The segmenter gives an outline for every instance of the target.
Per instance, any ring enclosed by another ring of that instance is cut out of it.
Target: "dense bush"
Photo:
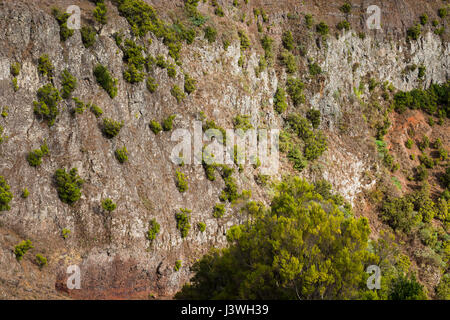
[[[293,168],[300,172],[306,167],[308,163],[303,154],[301,150],[298,146],[295,146],[288,152],[287,157],[288,159],[293,162]]]
[[[49,154],[49,150],[47,144],[45,143],[42,145],[41,145],[40,149],[36,149],[29,153],[28,154],[26,158],[30,166],[36,167],[40,165],[42,162],[42,157]]]
[[[161,130],[162,132],[162,128],[160,124],[160,123],[154,120],[151,120],[150,124],[149,125],[150,128],[155,135],[159,133]]]
[[[342,11],[344,13],[350,13],[351,9],[351,4],[348,2],[347,2],[339,8],[341,12]]]
[[[95,43],[96,37],[96,31],[90,26],[82,26],[80,30],[81,36],[82,41],[85,48],[89,48],[90,47]]]
[[[176,70],[175,65],[174,65],[170,63],[169,63],[167,67],[167,73],[170,78],[175,78],[177,73]]]
[[[105,198],[107,199],[102,200],[101,204],[103,209],[104,210],[109,213],[110,213],[115,210],[117,206],[110,198]]]
[[[309,71],[310,75],[314,76],[322,73],[322,69],[321,68],[318,64],[314,62],[315,63],[310,63],[308,66]]]
[[[381,215],[382,219],[390,225],[394,230],[399,230],[408,233],[417,222],[415,218],[414,205],[406,198],[392,198],[394,199],[387,200],[383,203],[381,211]]]
[[[311,29],[311,26],[312,28],[314,21],[313,23],[313,18],[311,14],[306,14],[305,17],[305,23],[307,28],[310,29]]]
[[[5,211],[10,210],[10,206],[9,204],[13,197],[13,195],[10,191],[10,187],[3,176],[0,176],[0,211]]]
[[[286,94],[285,90],[281,87],[278,87],[274,96],[274,100],[273,98],[274,104],[274,108],[277,112],[281,114],[282,113],[287,109]]]
[[[38,66],[37,68],[39,73],[44,76],[48,77],[50,80],[53,76],[54,67],[50,60],[48,55],[47,54],[43,54],[38,60]]]
[[[320,22],[320,23],[316,25],[316,31],[323,36],[327,35],[329,31],[329,27],[324,22]]]
[[[128,161],[128,153],[126,148],[125,146],[121,148],[117,148],[115,152],[115,155],[117,159],[120,163],[126,163],[124,162]]]
[[[220,198],[221,201],[227,201],[231,202],[235,201],[238,197],[238,193],[236,180],[232,177],[228,177],[224,178],[225,186],[219,198]]]
[[[223,204],[219,203],[215,205],[213,209],[213,217],[218,218],[222,218],[225,213],[225,204]]]
[[[177,115],[171,115],[164,119],[162,125],[162,129],[165,131],[169,131],[173,129],[173,122],[176,116]]]
[[[212,43],[216,41],[217,31],[214,27],[208,26],[204,28],[204,38],[208,40],[209,43]]]
[[[264,35],[261,40],[261,44],[263,48],[265,53],[264,57],[265,57],[267,63],[271,64],[271,62],[273,58],[273,44],[274,40],[270,37],[266,35]]]
[[[59,113],[58,104],[61,99],[59,92],[53,85],[48,84],[38,89],[37,95],[38,101],[33,102],[35,114],[41,117],[47,121],[49,126],[53,125],[57,116]]]
[[[180,193],[183,193],[187,191],[188,189],[188,181],[184,174],[184,173],[181,172],[177,170],[176,173],[176,185]]]
[[[283,50],[280,55],[280,59],[283,64],[284,64],[286,68],[286,72],[290,74],[295,73],[297,69],[297,64],[295,56],[290,52],[286,50]]]
[[[112,78],[107,68],[100,64],[98,64],[94,69],[93,73],[96,78],[97,81],[102,87],[109,95],[112,99],[113,98],[117,95],[118,88],[117,90],[117,84],[118,80]]]
[[[18,261],[22,260],[23,256],[27,253],[27,251],[35,247],[32,244],[31,240],[27,239],[28,240],[24,240],[17,245],[15,246],[14,251],[15,256]]]
[[[103,121],[102,131],[107,138],[112,138],[116,136],[120,131],[123,126],[123,121],[119,122],[111,119],[109,118],[104,118]]]
[[[191,227],[190,222],[190,216],[191,210],[186,209],[181,207],[180,212],[177,212],[175,217],[176,219],[177,224],[177,228],[181,233],[181,237],[183,238],[187,237],[189,231]]]
[[[306,114],[306,118],[310,121],[313,127],[313,128],[317,129],[320,124],[321,113],[320,110],[311,109],[309,110],[308,110]]]
[[[368,251],[370,229],[367,219],[346,218],[343,212],[336,208],[322,208],[320,195],[314,194],[314,188],[299,177],[286,179],[277,186],[269,209],[259,203],[251,202],[242,210],[250,216],[244,224],[231,227],[227,234],[228,248],[221,250],[212,250],[193,266],[194,275],[190,284],[186,284],[176,298],[181,299],[345,299],[358,298],[364,290],[367,278],[364,268],[378,258]],[[317,241],[317,230],[328,230],[320,235],[321,240]]]
[[[153,77],[149,76],[147,79],[146,84],[146,86],[148,90],[150,93],[154,93],[157,89],[159,85],[155,80]]]
[[[196,89],[196,80],[192,78],[186,73],[184,75],[184,91],[188,94],[189,94],[193,93]]]
[[[428,16],[427,14],[423,14],[418,18],[420,19],[420,23],[423,25],[425,25],[428,21]]]
[[[17,77],[19,75],[21,68],[21,64],[19,62],[15,62],[11,64],[10,70],[11,74],[13,77]]]
[[[426,300],[427,298],[422,285],[418,282],[414,276],[409,279],[405,276],[401,274],[394,282],[390,290],[389,297],[390,300]]]
[[[304,85],[301,81],[300,79],[292,78],[288,78],[286,83],[287,91],[292,100],[294,106],[298,106],[304,102],[305,100],[305,96],[303,95],[303,91]]]
[[[252,129],[253,129],[253,127],[250,121],[251,119],[252,118],[248,115],[237,115],[233,120],[234,128],[236,129],[240,129],[244,131],[246,131]]]
[[[282,43],[285,49],[292,51],[294,48],[294,40],[291,31],[285,31],[282,36]]]
[[[57,169],[54,176],[57,189],[58,195],[61,201],[70,205],[73,205],[81,196],[81,188],[84,182],[79,176],[77,168],[73,168],[68,172],[64,169]]]
[[[416,25],[407,29],[407,37],[408,39],[417,40],[419,37],[421,33],[421,25],[419,24]]]
[[[62,72],[61,76],[62,80],[61,83],[63,87],[62,86],[61,94],[62,98],[66,99],[70,97],[73,91],[76,89],[77,85],[77,79],[66,69]]]
[[[445,18],[447,15],[447,8],[445,7],[438,9],[438,16],[441,18]]]
[[[48,264],[47,260],[48,259],[40,254],[37,254],[35,257],[36,264],[42,269],[42,268]]]
[[[174,85],[170,91],[171,95],[176,99],[179,104],[186,96],[184,92],[181,88],[176,85]]]
[[[59,9],[55,8],[52,8],[52,13],[59,25],[60,29],[60,40],[64,42],[65,41],[74,34],[74,30],[73,29],[69,29],[67,25],[67,21],[70,16],[70,14],[66,13],[62,13]]]
[[[28,198],[30,193],[27,188],[24,188],[22,191],[22,196],[21,194],[22,198],[26,199],[27,198]]]
[[[75,107],[73,111],[78,114],[83,114],[84,111],[86,106],[84,102],[79,99],[75,97],[74,96],[73,100],[75,103]]]
[[[305,141],[304,154],[307,160],[312,161],[318,159],[323,153],[323,152],[327,150],[327,141],[325,136],[320,132],[319,132],[306,140]]]
[[[95,20],[103,25],[107,23],[107,8],[105,4],[104,5],[104,0],[98,0],[100,1],[96,1],[96,6],[94,10],[93,11],[93,15]]]
[[[238,34],[240,41],[240,46],[241,50],[245,50],[249,48],[251,45],[251,43],[247,35],[243,30],[239,30],[238,33]]]
[[[157,219],[151,219],[149,223],[149,227],[147,233],[147,239],[151,242],[157,238],[155,237],[159,234],[160,230],[160,224],[155,220]]]
[[[203,222],[198,222],[197,226],[200,232],[204,232],[206,229],[206,224]]]
[[[342,20],[344,21],[340,21],[336,26],[337,29],[340,30],[349,30],[350,28],[350,23],[346,20]]]
[[[91,104],[87,106],[89,107],[91,112],[95,115],[96,118],[98,118],[103,114],[103,110],[101,108],[94,104]]]

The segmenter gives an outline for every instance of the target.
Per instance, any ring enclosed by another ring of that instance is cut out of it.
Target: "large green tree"
[[[248,215],[247,223],[232,227],[227,234],[229,246],[221,250],[214,250],[192,266],[195,273],[190,284],[185,285],[175,297],[181,299],[343,299],[360,298],[362,293],[366,291],[366,280],[369,274],[365,273],[366,266],[378,263],[378,256],[368,250],[369,225],[367,219],[363,218],[356,219],[337,206],[332,200],[325,200],[315,191],[314,187],[298,177],[284,179],[277,187],[270,208],[266,208],[261,203],[249,202],[244,210]]]

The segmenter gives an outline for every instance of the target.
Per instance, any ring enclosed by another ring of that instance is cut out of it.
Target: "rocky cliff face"
[[[328,135],[328,150],[313,164],[300,174],[311,180],[325,178],[357,208],[360,192],[373,186],[378,169],[376,154],[371,146],[371,129],[362,117],[361,101],[368,97],[367,92],[355,97],[355,88],[369,78],[391,82],[397,89],[406,90],[447,81],[450,60],[448,41],[427,28],[417,41],[406,42],[405,30],[421,13],[421,4],[434,15],[441,1],[393,1],[396,5],[384,16],[382,30],[365,30],[365,37],[357,36],[365,27],[367,1],[352,1],[351,31],[331,31],[328,39],[316,41],[317,35],[303,26],[303,13],[312,12],[316,21],[324,20],[331,26],[343,16],[337,5],[321,2],[302,4],[291,1],[251,1],[239,9],[233,7],[230,1],[218,1],[225,11],[225,17],[216,17],[210,4],[199,2],[198,11],[209,15],[221,35],[229,32],[231,41],[227,51],[219,40],[211,44],[204,39],[201,27],[192,45],[183,44],[176,77],[170,78],[165,69],[155,68],[153,76],[159,85],[155,94],[146,89],[145,81],[132,85],[123,79],[123,55],[112,35],[122,31],[124,39],[132,37],[130,26],[114,5],[107,0],[108,22],[103,27],[92,20],[93,4],[85,1],[0,1],[0,49],[0,106],[9,106],[8,115],[0,120],[7,138],[1,145],[0,174],[9,182],[14,197],[10,204],[11,210],[0,213],[0,298],[66,298],[146,298],[151,294],[161,297],[171,296],[189,279],[191,263],[211,248],[226,245],[225,233],[229,226],[240,221],[238,209],[227,203],[225,218],[215,219],[211,212],[224,186],[222,179],[207,180],[202,165],[177,166],[169,159],[175,142],[171,141],[171,132],[153,133],[149,128],[149,122],[154,119],[161,121],[172,114],[176,115],[174,128],[190,128],[201,112],[224,128],[233,128],[232,120],[237,114],[250,115],[254,127],[282,127],[282,120],[273,109],[273,96],[278,86],[285,83],[288,74],[276,63],[257,75],[255,71],[263,54],[255,21],[248,24],[239,21],[240,12],[252,17],[254,8],[265,8],[276,49],[284,29],[291,28],[295,37],[305,48],[304,57],[300,57],[296,74],[304,80],[306,102],[296,111],[321,110],[321,129]],[[124,125],[117,137],[108,140],[101,133],[101,121],[88,111],[80,115],[71,113],[75,103],[71,99],[60,102],[60,114],[51,128],[33,113],[37,90],[49,81],[37,71],[38,58],[47,53],[54,66],[54,86],[62,88],[60,74],[65,68],[78,79],[78,85],[72,95],[102,108],[104,117],[123,121]],[[96,43],[90,48],[84,47],[78,30],[64,42],[60,42],[60,28],[49,8],[55,5],[64,10],[70,3],[81,7],[83,24],[93,24],[97,30]],[[80,199],[72,206],[63,203],[58,197],[52,176],[57,168],[74,168],[85,181]],[[240,190],[251,189],[253,199],[267,201],[269,189],[258,185],[253,178],[259,171],[247,164],[242,173],[234,172]],[[118,94],[113,100],[97,83],[92,70],[99,63],[104,64],[118,81]],[[183,1],[146,1],[155,6],[163,20],[184,14]],[[197,90],[180,103],[169,93],[174,83],[183,89],[184,71],[197,80]],[[181,208],[190,208],[192,229],[184,240],[176,226],[175,213]],[[29,166],[26,159],[28,152],[39,147],[46,140],[51,153],[38,168]],[[69,265],[79,265],[82,273],[80,290],[66,290],[66,270]],[[12,248],[23,239],[31,239],[35,247],[29,257],[18,263]],[[252,44],[243,67],[239,66],[241,51],[236,30],[246,30]],[[148,53],[154,56],[161,54],[173,63],[162,40],[149,34]],[[181,194],[176,187],[175,170],[181,170],[189,180],[189,190]],[[154,217],[161,226],[160,233],[152,244],[145,238],[150,222]],[[307,57],[314,59],[324,72],[318,77],[307,76]],[[40,252],[48,258],[48,266],[41,271],[32,262],[33,255]],[[128,162],[120,165],[113,152],[122,145],[128,149]],[[20,61],[21,70],[17,78],[18,91],[11,86],[11,65]],[[111,215],[107,215],[101,207],[101,199],[110,198],[118,205]],[[411,63],[426,67],[426,77],[418,80],[417,71],[403,72]],[[294,170],[283,156],[280,170],[273,180]],[[60,237],[63,228],[72,230],[67,240]],[[176,259],[184,262],[180,272],[173,269]],[[206,232],[200,232],[196,226],[198,222],[206,223]],[[26,199],[20,197],[23,187],[31,193]]]

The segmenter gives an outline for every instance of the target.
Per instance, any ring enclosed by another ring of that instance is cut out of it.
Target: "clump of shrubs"
[[[164,119],[162,125],[162,129],[165,131],[169,131],[173,129],[173,122],[176,116],[177,115],[171,115]]]
[[[160,230],[160,224],[155,220],[157,219],[152,219],[149,224],[149,227],[147,233],[147,239],[151,242],[157,238],[155,237],[159,234]]]
[[[216,41],[217,31],[214,27],[208,26],[204,28],[204,38],[210,43],[212,43]]]
[[[50,153],[47,145],[45,142],[43,145],[41,145],[40,149],[36,149],[32,151],[28,154],[26,159],[30,166],[36,167],[40,165],[42,162],[42,158]]]
[[[155,80],[153,77],[150,76],[147,78],[146,85],[147,88],[150,93],[154,93],[158,87],[159,85]]]
[[[41,117],[46,120],[49,126],[53,125],[59,112],[58,108],[58,104],[61,99],[59,92],[53,85],[49,83],[49,84],[45,85],[39,89],[37,93],[38,101],[33,102],[35,114]]]
[[[41,255],[42,254],[37,254],[35,257],[35,261],[38,266],[38,267],[42,269],[43,267],[47,266],[48,262],[47,263],[47,258]]]
[[[92,46],[95,42],[96,38],[96,33],[94,29],[90,26],[82,26],[80,30],[81,36],[82,41],[85,48],[88,48]]]
[[[187,191],[188,189],[188,183],[187,179],[183,173],[177,170],[176,173],[176,185],[180,193],[183,193]]]
[[[128,161],[128,153],[126,148],[125,146],[122,148],[117,148],[115,152],[115,155],[118,161],[123,164],[124,163],[127,161]]]
[[[118,80],[112,78],[107,68],[100,64],[98,64],[94,69],[93,73],[96,78],[97,81],[108,94],[113,99],[117,94],[118,89],[117,88],[117,84]]]
[[[281,114],[282,113],[287,109],[286,94],[285,90],[281,87],[278,87],[274,96],[274,108],[277,112]]]
[[[123,126],[123,121],[120,122],[118,121],[113,120],[109,118],[104,118],[103,121],[102,131],[107,138],[112,138],[116,136],[120,131]]]
[[[176,85],[174,85],[170,91],[171,95],[176,99],[179,104],[186,96],[182,89],[180,88]]]
[[[218,218],[222,218],[225,213],[225,204],[223,204],[219,203],[215,205],[213,209],[213,217]]]
[[[179,212],[177,212],[175,216],[177,224],[177,228],[180,232],[181,233],[181,237],[183,238],[187,237],[188,234],[191,227],[190,222],[190,216],[191,210],[183,208],[181,208]]]
[[[58,195],[61,201],[70,205],[73,205],[81,196],[81,188],[84,182],[78,174],[77,168],[73,168],[68,172],[64,169],[57,169],[54,175],[55,182],[56,184]]]
[[[10,210],[10,207],[9,202],[13,199],[13,195],[10,191],[10,187],[3,176],[0,176],[0,211],[5,211]]]
[[[77,80],[66,68],[62,73],[61,75],[62,79],[61,83],[63,87],[61,91],[61,94],[62,98],[66,99],[70,97],[71,93],[76,89],[77,84]]]
[[[18,261],[22,260],[23,256],[27,253],[27,251],[35,247],[32,244],[31,240],[27,239],[28,240],[24,240],[17,245],[15,246],[14,251],[15,256]]]
[[[294,78],[288,78],[287,81],[286,85],[287,87],[287,91],[293,102],[294,106],[298,106],[304,102],[305,100],[305,96],[303,95],[303,91],[304,85],[301,81],[301,80]]]
[[[48,77],[49,80],[51,80],[53,76],[54,67],[50,60],[48,55],[47,54],[43,54],[38,60],[38,66],[37,68],[39,73],[44,76]]]
[[[104,210],[109,213],[110,213],[115,210],[117,206],[110,198],[105,198],[107,199],[102,200],[101,204],[103,209]]]
[[[101,108],[94,104],[91,104],[87,107],[89,107],[91,112],[95,115],[96,118],[98,118],[103,114],[103,110]]]
[[[155,135],[159,133],[161,130],[162,132],[162,128],[160,124],[160,123],[154,120],[151,120],[150,124],[149,125],[150,128]]]
[[[60,40],[64,42],[65,41],[74,34],[74,30],[67,27],[67,21],[70,16],[71,15],[67,13],[63,13],[57,8],[52,8],[52,13],[59,25],[60,29]]]

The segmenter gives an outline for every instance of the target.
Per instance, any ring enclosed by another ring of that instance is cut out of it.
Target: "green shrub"
[[[394,280],[389,291],[389,297],[388,295],[389,300],[426,300],[427,298],[422,285],[418,282],[414,276],[409,279],[405,275],[401,275]]]
[[[19,88],[18,83],[18,81],[16,77],[15,76],[12,80],[13,88],[14,92],[17,92]]]
[[[159,85],[155,80],[153,77],[149,76],[147,79],[146,84],[146,86],[148,90],[150,93],[154,93],[157,89]]]
[[[317,32],[323,36],[325,36],[327,35],[329,31],[329,27],[324,22],[320,22],[320,23],[316,25],[316,32]]]
[[[8,106],[4,106],[2,109],[1,115],[4,119],[5,118],[8,116],[9,107]]]
[[[213,209],[213,217],[218,218],[220,218],[224,216],[225,212],[225,204],[221,204],[219,203],[215,205]]]
[[[291,31],[285,31],[282,36],[282,43],[285,49],[292,51],[294,48],[294,40]]]
[[[182,89],[180,88],[176,85],[174,85],[170,91],[171,95],[176,99],[179,104],[186,96]]]
[[[9,202],[13,199],[13,195],[10,191],[10,187],[3,176],[0,176],[0,211],[6,211],[10,210],[10,207]]]
[[[79,176],[77,168],[73,168],[68,172],[64,169],[57,169],[54,176],[57,189],[58,195],[61,201],[70,205],[73,205],[81,196],[81,188],[84,182]]]
[[[67,239],[71,232],[71,230],[64,228],[63,228],[61,232],[61,237],[62,235],[63,239]]]
[[[27,251],[35,247],[32,244],[31,240],[27,239],[28,240],[24,240],[17,245],[15,247],[14,251],[16,258],[18,261],[22,260],[23,256],[27,253]]]
[[[217,31],[214,27],[208,26],[204,28],[204,38],[208,40],[209,43],[212,43],[216,41]]]
[[[423,66],[419,66],[418,71],[418,78],[421,79],[425,76],[426,67],[422,65]]]
[[[271,65],[273,57],[273,44],[274,40],[270,37],[266,35],[264,35],[261,40],[261,44],[264,50],[265,54],[264,56],[266,61],[269,65]]]
[[[325,136],[320,132],[309,138],[305,141],[304,154],[307,160],[312,161],[318,159],[323,153],[323,152],[327,150],[327,141]]]
[[[96,80],[109,95],[112,99],[117,95],[117,84],[118,80],[112,78],[107,69],[107,68],[100,64],[98,64],[94,69],[93,73],[96,78]]]
[[[26,158],[30,166],[36,167],[40,165],[42,162],[42,157],[49,154],[48,146],[45,142],[43,145],[41,145],[40,149],[36,149],[29,153]]]
[[[197,226],[200,232],[204,232],[206,229],[206,224],[203,222],[198,222]]]
[[[221,6],[217,6],[214,11],[215,14],[220,17],[224,17],[224,12],[222,7]]]
[[[134,64],[130,64],[123,74],[124,78],[127,82],[132,83],[132,84],[142,82],[145,76],[145,73],[141,71],[138,70]]]
[[[96,33],[94,29],[90,26],[82,26],[80,30],[81,36],[82,41],[85,48],[89,48],[90,47],[95,43],[96,39]]]
[[[429,148],[430,142],[428,136],[424,135],[422,139],[422,141],[418,142],[418,146],[419,150],[423,152],[428,148]]]
[[[240,46],[241,50],[245,50],[249,48],[251,45],[251,43],[247,35],[243,30],[239,30],[238,33],[238,35],[240,39]]]
[[[347,2],[339,8],[340,11],[347,14],[350,13],[352,7],[350,3]]]
[[[308,65],[310,75],[314,76],[322,73],[322,71],[321,67],[315,62]]]
[[[191,210],[185,209],[186,208],[181,208],[179,213],[178,211],[175,216],[177,224],[177,228],[181,233],[181,237],[183,238],[187,237],[188,234],[191,227],[190,222],[190,216]]]
[[[289,160],[293,162],[293,165],[294,169],[300,172],[306,167],[308,163],[299,147],[295,146],[288,152],[287,157]]]
[[[303,91],[304,85],[301,81],[301,80],[294,78],[288,78],[287,81],[286,85],[287,87],[287,91],[293,102],[294,106],[298,106],[304,102],[305,100],[305,96],[303,95]]]
[[[59,25],[60,29],[60,40],[64,42],[65,41],[74,34],[74,30],[73,29],[69,29],[67,25],[67,21],[70,16],[70,14],[66,13],[62,13],[59,9],[55,8],[52,8],[52,13]]]
[[[128,161],[128,153],[126,148],[125,146],[122,148],[117,148],[115,152],[115,155],[117,159],[120,163],[126,163],[124,162]]]
[[[61,91],[61,94],[62,98],[66,99],[70,97],[73,91],[76,89],[77,85],[77,79],[66,69],[62,72],[61,77],[62,79],[61,83],[63,87]]]
[[[17,77],[19,75],[21,68],[21,64],[19,62],[15,62],[11,64],[10,70],[11,74],[13,77]]]
[[[350,28],[350,23],[346,20],[342,20],[344,21],[340,21],[336,26],[337,29],[340,30],[349,30]]]
[[[83,114],[86,106],[84,102],[79,99],[75,97],[74,96],[73,100],[75,103],[75,107],[73,111],[78,114]]]
[[[154,120],[151,120],[150,124],[149,125],[150,128],[155,135],[159,133],[161,130],[162,132],[162,128],[160,124],[160,123]]]
[[[103,114],[103,110],[101,108],[94,104],[92,104],[87,107],[89,107],[91,112],[95,115],[96,118],[98,118]]]
[[[160,230],[160,224],[153,218],[154,219],[150,220],[149,227],[147,233],[147,239],[151,242],[157,238],[155,237],[159,234]]]
[[[196,89],[196,80],[192,78],[186,73],[184,75],[184,91],[188,94],[189,94],[193,93]]]
[[[110,198],[105,198],[107,199],[102,200],[101,204],[103,209],[104,210],[109,213],[110,213],[115,210],[117,206]]]
[[[314,24],[312,15],[310,14],[306,14],[305,17],[305,23],[307,28],[310,29],[313,25]]]
[[[30,194],[27,188],[24,188],[22,191],[22,195],[21,193],[22,198],[26,199],[27,197],[28,199],[29,194]]]
[[[420,18],[420,22],[423,26],[424,25],[428,22],[428,16],[427,14],[423,14],[418,18]]]
[[[275,108],[274,108],[279,114],[283,113],[287,109],[286,94],[285,90],[281,87],[278,87],[274,96],[274,100],[273,98]]]
[[[170,63],[167,67],[167,73],[170,78],[175,78],[177,73],[176,70],[175,65],[171,64]]]
[[[231,202],[235,201],[238,197],[237,185],[235,179],[232,177],[226,177],[225,179],[224,177],[225,186],[219,198],[222,201],[227,201]]]
[[[168,64],[168,62],[166,62],[165,57],[163,55],[159,54],[156,58],[156,65],[160,68],[164,69],[167,68]]]
[[[419,155],[419,161],[428,168],[433,168],[435,163],[434,164],[434,160],[426,155]]]
[[[39,116],[46,120],[49,126],[53,125],[59,112],[58,108],[58,104],[61,99],[59,91],[54,87],[50,83],[38,89],[37,93],[38,101],[33,101],[34,109],[34,113]]]
[[[181,260],[177,260],[175,263],[174,269],[175,271],[179,271],[180,270],[182,266],[182,262]]]
[[[112,138],[116,136],[120,131],[123,126],[123,121],[120,122],[113,120],[109,118],[104,118],[103,121],[102,131],[107,138]]]
[[[184,174],[184,173],[181,172],[177,170],[176,173],[176,185],[180,193],[183,193],[187,191],[188,189],[188,181]]]
[[[236,129],[240,129],[244,131],[246,131],[250,129],[253,129],[253,127],[250,121],[250,119],[251,119],[249,115],[237,115],[233,120],[234,128]]]
[[[311,109],[307,111],[306,116],[308,120],[310,120],[311,123],[313,127],[313,128],[317,129],[320,124],[320,120],[321,114],[320,110]]]
[[[407,37],[408,39],[417,40],[419,37],[421,33],[421,26],[422,25],[418,24],[415,26],[411,27],[408,29],[407,30]]]
[[[107,23],[107,8],[103,0],[96,2],[96,6],[94,10],[93,11],[93,15],[95,20],[103,25]]]
[[[444,18],[447,16],[447,8],[445,7],[438,9],[438,16],[443,19]]]
[[[51,79],[53,76],[54,67],[50,60],[48,55],[46,54],[45,54],[41,56],[40,57],[38,61],[38,72],[42,75],[48,77],[48,79]]]
[[[383,203],[381,213],[382,220],[386,222],[395,230],[400,230],[406,232],[406,233],[410,231],[416,223],[414,208],[414,205],[408,199],[404,198],[392,198],[394,199],[387,200]]]
[[[41,269],[45,266],[47,266],[47,258],[46,258],[40,254],[37,254],[35,258],[35,260],[37,264]]]
[[[3,136],[4,130],[4,129],[0,124],[0,145],[6,138],[7,140],[7,136]]]
[[[290,74],[295,73],[297,69],[297,64],[295,56],[293,54],[286,50],[283,50],[281,53],[280,57],[282,62],[285,66],[286,68],[286,72]]]
[[[413,140],[411,138],[407,138],[409,139],[405,142],[405,147],[409,149],[411,149],[413,145]]]
[[[171,115],[164,119],[162,125],[162,129],[165,131],[169,131],[173,129],[173,120],[175,119],[176,115]]]

